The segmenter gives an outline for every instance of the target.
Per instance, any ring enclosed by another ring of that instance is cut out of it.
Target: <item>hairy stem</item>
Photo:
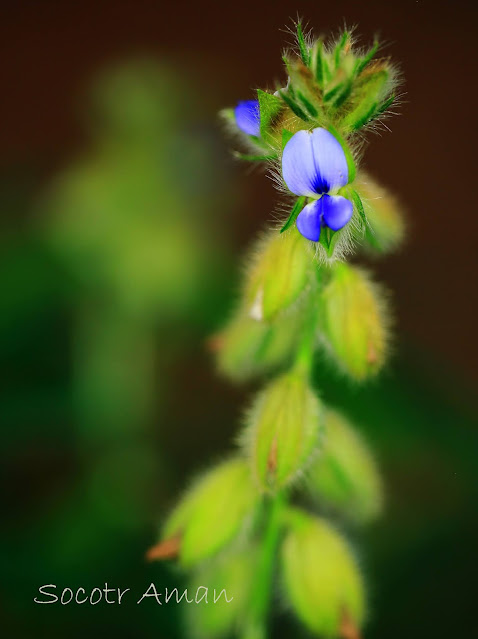
[[[278,545],[280,538],[282,514],[285,504],[285,495],[278,493],[268,505],[267,521],[262,544],[262,548],[251,596],[249,616],[242,633],[242,639],[265,639],[267,635],[267,623],[273,588],[273,581]]]

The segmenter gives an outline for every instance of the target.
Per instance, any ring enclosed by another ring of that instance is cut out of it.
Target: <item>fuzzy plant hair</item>
[[[261,90],[221,114],[235,140],[237,159],[265,167],[278,187],[283,202],[245,260],[239,298],[229,320],[210,342],[220,372],[234,383],[267,378],[251,402],[235,446],[227,459],[197,477],[162,525],[159,542],[148,552],[149,559],[173,559],[189,573],[190,583],[216,589],[225,588],[234,600],[213,605],[204,601],[186,610],[185,627],[188,636],[210,639],[231,636],[247,639],[267,639],[270,618],[279,601],[314,637],[359,639],[368,614],[364,575],[343,529],[344,521],[357,528],[380,515],[384,494],[376,462],[360,432],[337,407],[331,408],[314,382],[314,369],[326,361],[357,385],[380,373],[389,353],[391,316],[388,295],[366,270],[347,261],[354,253],[382,255],[399,246],[405,229],[398,202],[362,168],[367,133],[386,128],[385,120],[398,100],[399,73],[376,41],[368,48],[359,46],[349,29],[332,40],[305,35],[300,22],[295,25],[295,47],[283,55],[286,78],[274,91]]]

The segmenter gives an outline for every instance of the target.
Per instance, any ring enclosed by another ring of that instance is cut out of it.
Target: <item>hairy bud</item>
[[[374,250],[380,253],[388,252],[392,250],[402,242],[405,231],[405,226],[400,206],[396,199],[374,180],[366,175],[362,174],[359,181],[355,185],[364,207],[364,211],[367,221],[366,234],[365,238],[368,245]]]
[[[334,638],[340,635],[341,628],[345,622],[357,629],[362,625],[365,610],[364,591],[361,575],[349,548],[341,536],[324,520],[310,516],[300,511],[292,511],[290,518],[290,529],[284,540],[282,548],[282,560],[285,592],[297,616],[313,633],[325,637]]]
[[[297,312],[291,312],[280,316],[270,323],[259,322],[251,318],[245,312],[240,312],[231,319],[229,323],[212,341],[212,345],[217,354],[217,363],[220,371],[234,381],[242,381],[290,364],[293,356],[300,332],[301,318]]]
[[[308,482],[312,493],[323,503],[328,504],[339,510],[357,522],[364,523],[373,519],[380,513],[383,501],[383,495],[381,479],[374,460],[366,444],[345,418],[335,411],[327,410],[324,416],[324,439],[320,457],[315,460],[309,469]]]
[[[235,628],[239,625],[246,614],[249,601],[249,595],[257,567],[257,549],[253,547],[248,547],[239,551],[230,552],[203,566],[194,576],[188,587],[190,597],[196,596],[197,605],[186,607],[186,619],[189,630],[189,636],[199,639],[213,639],[232,635]]]
[[[299,375],[290,373],[276,379],[263,391],[257,397],[248,415],[248,426],[244,437],[245,447],[251,458],[254,474],[263,491],[275,491],[290,483],[297,474],[302,470],[319,444],[320,422],[320,402],[305,380]]]
[[[171,515],[163,530],[163,541],[179,537],[179,558],[184,567],[190,566],[214,554],[227,544],[243,527],[248,518],[252,515],[259,496],[250,476],[250,470],[246,461],[240,458],[233,458],[212,469],[195,482]]]
[[[244,293],[246,306],[250,317],[259,321],[270,321],[296,301],[307,287],[312,272],[313,262],[313,256],[309,248],[308,243],[295,228],[286,233],[280,234],[276,230],[269,232],[260,243],[249,269]]]
[[[345,372],[353,378],[360,381],[378,372],[384,363],[387,351],[387,332],[388,314],[386,310],[386,300],[379,287],[371,282],[365,272],[338,262],[333,269],[329,283],[323,288],[322,297],[321,327],[328,347],[334,359]]]

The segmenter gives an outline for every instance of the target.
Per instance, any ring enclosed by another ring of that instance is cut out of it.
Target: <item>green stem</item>
[[[293,367],[294,372],[309,378],[312,369],[315,347],[317,316],[317,304],[316,297],[313,292],[308,307],[306,310],[306,316],[302,331],[302,336],[297,351]]]
[[[272,596],[274,571],[276,562],[277,549],[280,538],[282,515],[285,504],[285,496],[279,492],[269,504],[270,508],[268,513],[265,533],[262,542],[262,552],[259,560],[253,588],[251,594],[251,601],[249,611],[249,617],[244,627],[241,639],[266,639],[268,615]]]

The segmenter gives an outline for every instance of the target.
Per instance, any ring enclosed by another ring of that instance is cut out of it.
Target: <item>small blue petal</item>
[[[298,216],[296,222],[297,228],[302,235],[308,239],[315,242],[319,240],[321,229],[321,200],[315,200],[304,207],[304,208]]]
[[[345,226],[351,219],[353,212],[353,205],[349,200],[341,196],[334,196],[324,195],[319,202],[321,203],[321,213],[324,223],[335,232]]]
[[[260,136],[260,113],[258,100],[250,100],[248,101],[240,101],[234,111],[236,123],[240,130],[249,135]]]
[[[312,197],[346,185],[348,181],[348,168],[345,154],[339,142],[330,132],[323,128],[317,128],[312,131],[302,130],[293,135],[284,148],[282,159],[282,172],[284,180],[290,191],[295,194]]]

